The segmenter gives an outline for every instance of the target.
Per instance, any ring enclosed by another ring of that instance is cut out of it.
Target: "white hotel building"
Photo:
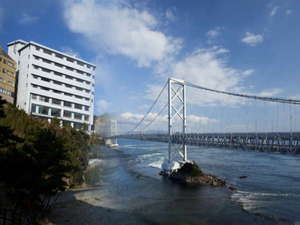
[[[95,65],[77,58],[52,49],[34,42],[26,42],[21,40],[17,40],[8,44],[8,53],[17,63],[17,69],[18,77],[16,101],[17,107],[24,109],[26,113],[45,118],[49,121],[55,117],[59,118],[64,125],[70,125],[77,129],[85,127],[90,131],[93,124],[94,102]]]

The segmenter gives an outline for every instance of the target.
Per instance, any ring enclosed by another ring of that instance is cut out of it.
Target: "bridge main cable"
[[[291,104],[300,104],[300,100],[290,99],[281,98],[277,98],[258,96],[252,95],[242,94],[231,92],[217,90],[208,88],[186,81],[173,78],[170,78],[174,81],[181,84],[184,84],[191,87],[208,91],[212,92],[217,93],[234,96],[258,100],[273,102],[277,102]]]

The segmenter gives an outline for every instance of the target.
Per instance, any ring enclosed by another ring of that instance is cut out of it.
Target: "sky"
[[[300,98],[299,84],[300,80],[300,25],[300,2],[296,0],[201,0],[67,0],[29,0],[25,1],[13,0],[1,0],[0,9],[0,45],[5,48],[8,42],[19,39],[36,42],[61,51],[74,55],[97,65],[96,80],[95,113],[99,115],[108,112],[132,123],[137,122],[145,113],[168,78],[173,77],[183,79],[213,89],[268,96],[278,96]],[[204,104],[211,105],[236,105],[236,102],[222,98],[206,96],[205,101],[194,91],[190,91],[189,103],[195,105],[194,121],[211,121],[216,124],[216,119],[204,115],[199,107]]]

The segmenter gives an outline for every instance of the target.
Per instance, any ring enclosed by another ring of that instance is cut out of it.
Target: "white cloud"
[[[242,84],[243,80],[255,71],[251,69],[243,71],[229,66],[228,57],[229,50],[218,46],[216,46],[209,48],[205,48],[199,49],[179,61],[173,63],[168,69],[163,72],[161,76],[165,81],[169,77],[173,77],[189,81],[208,88],[225,91],[234,91],[245,92],[246,88]],[[195,90],[190,88],[188,91],[188,102],[194,104],[202,105],[207,104],[222,104],[220,105],[229,104],[235,104],[242,103],[239,98],[217,94],[211,94],[204,91]],[[155,99],[161,88],[161,85],[149,85],[147,91],[147,98],[151,99]],[[166,98],[166,94],[165,92],[162,98]]]
[[[241,73],[245,76],[248,76],[254,73],[256,71],[253,69],[248,69],[250,70],[246,70],[243,72]]]
[[[292,14],[292,10],[291,9],[287,9],[285,12],[287,16],[288,15]]]
[[[22,13],[24,14],[21,14],[19,21],[20,24],[30,24],[35,23],[38,19],[38,17],[30,15],[26,13]]]
[[[263,35],[259,34],[255,34],[248,32],[246,32],[245,37],[243,37],[241,41],[253,47],[264,41],[264,39]]]
[[[272,5],[271,10],[269,15],[272,17],[276,15],[278,11],[279,7],[280,6],[273,6]]]
[[[96,104],[97,108],[97,110],[99,113],[103,113],[107,111],[110,105],[111,104],[107,101],[102,99],[103,100],[98,100]]]
[[[168,19],[170,21],[175,21],[176,19],[176,17],[174,13],[174,9],[169,8],[169,9],[166,10],[165,15],[166,19]]]
[[[93,0],[69,0],[64,12],[66,23],[71,31],[82,34],[88,41],[95,51],[105,51],[110,54],[120,54],[128,57],[137,62],[138,66],[143,67],[149,67],[153,63],[161,60],[178,51],[181,47],[181,40],[166,35],[162,32],[158,30],[158,22],[155,17],[145,10],[140,10],[132,8],[118,1],[106,2],[99,3]]]
[[[208,31],[206,34],[206,36],[210,38],[214,38],[218,37],[221,33],[221,29],[223,29],[221,27],[217,27],[213,29]]]
[[[273,88],[271,89],[267,89],[262,91],[257,94],[258,96],[267,97],[272,97],[277,95],[283,92],[283,90],[279,88]]]
[[[137,131],[143,130],[144,127],[156,117],[155,122],[148,127],[147,126],[147,131],[152,130],[165,130],[166,132],[167,128],[168,117],[165,113],[165,115],[159,115],[156,113],[150,113],[136,131]],[[118,119],[119,124],[137,125],[140,121],[144,116],[144,114],[139,114],[128,112],[121,114]],[[218,122],[218,120],[213,118],[209,118],[204,116],[198,116],[193,114],[189,114],[188,116],[187,114],[187,121],[190,125],[191,126],[195,125],[199,126],[200,125],[204,125],[213,124]],[[173,124],[174,128],[176,127],[176,124]]]

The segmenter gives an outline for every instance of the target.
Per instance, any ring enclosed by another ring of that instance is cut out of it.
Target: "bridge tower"
[[[168,81],[168,161],[170,165],[172,162],[172,156],[173,138],[174,132],[173,123],[175,119],[179,119],[181,126],[180,125],[182,139],[182,143],[180,143],[179,149],[177,149],[179,154],[182,158],[183,161],[187,161],[187,156],[186,135],[186,129],[187,125],[186,120],[186,86],[184,81],[172,78],[169,78]]]

